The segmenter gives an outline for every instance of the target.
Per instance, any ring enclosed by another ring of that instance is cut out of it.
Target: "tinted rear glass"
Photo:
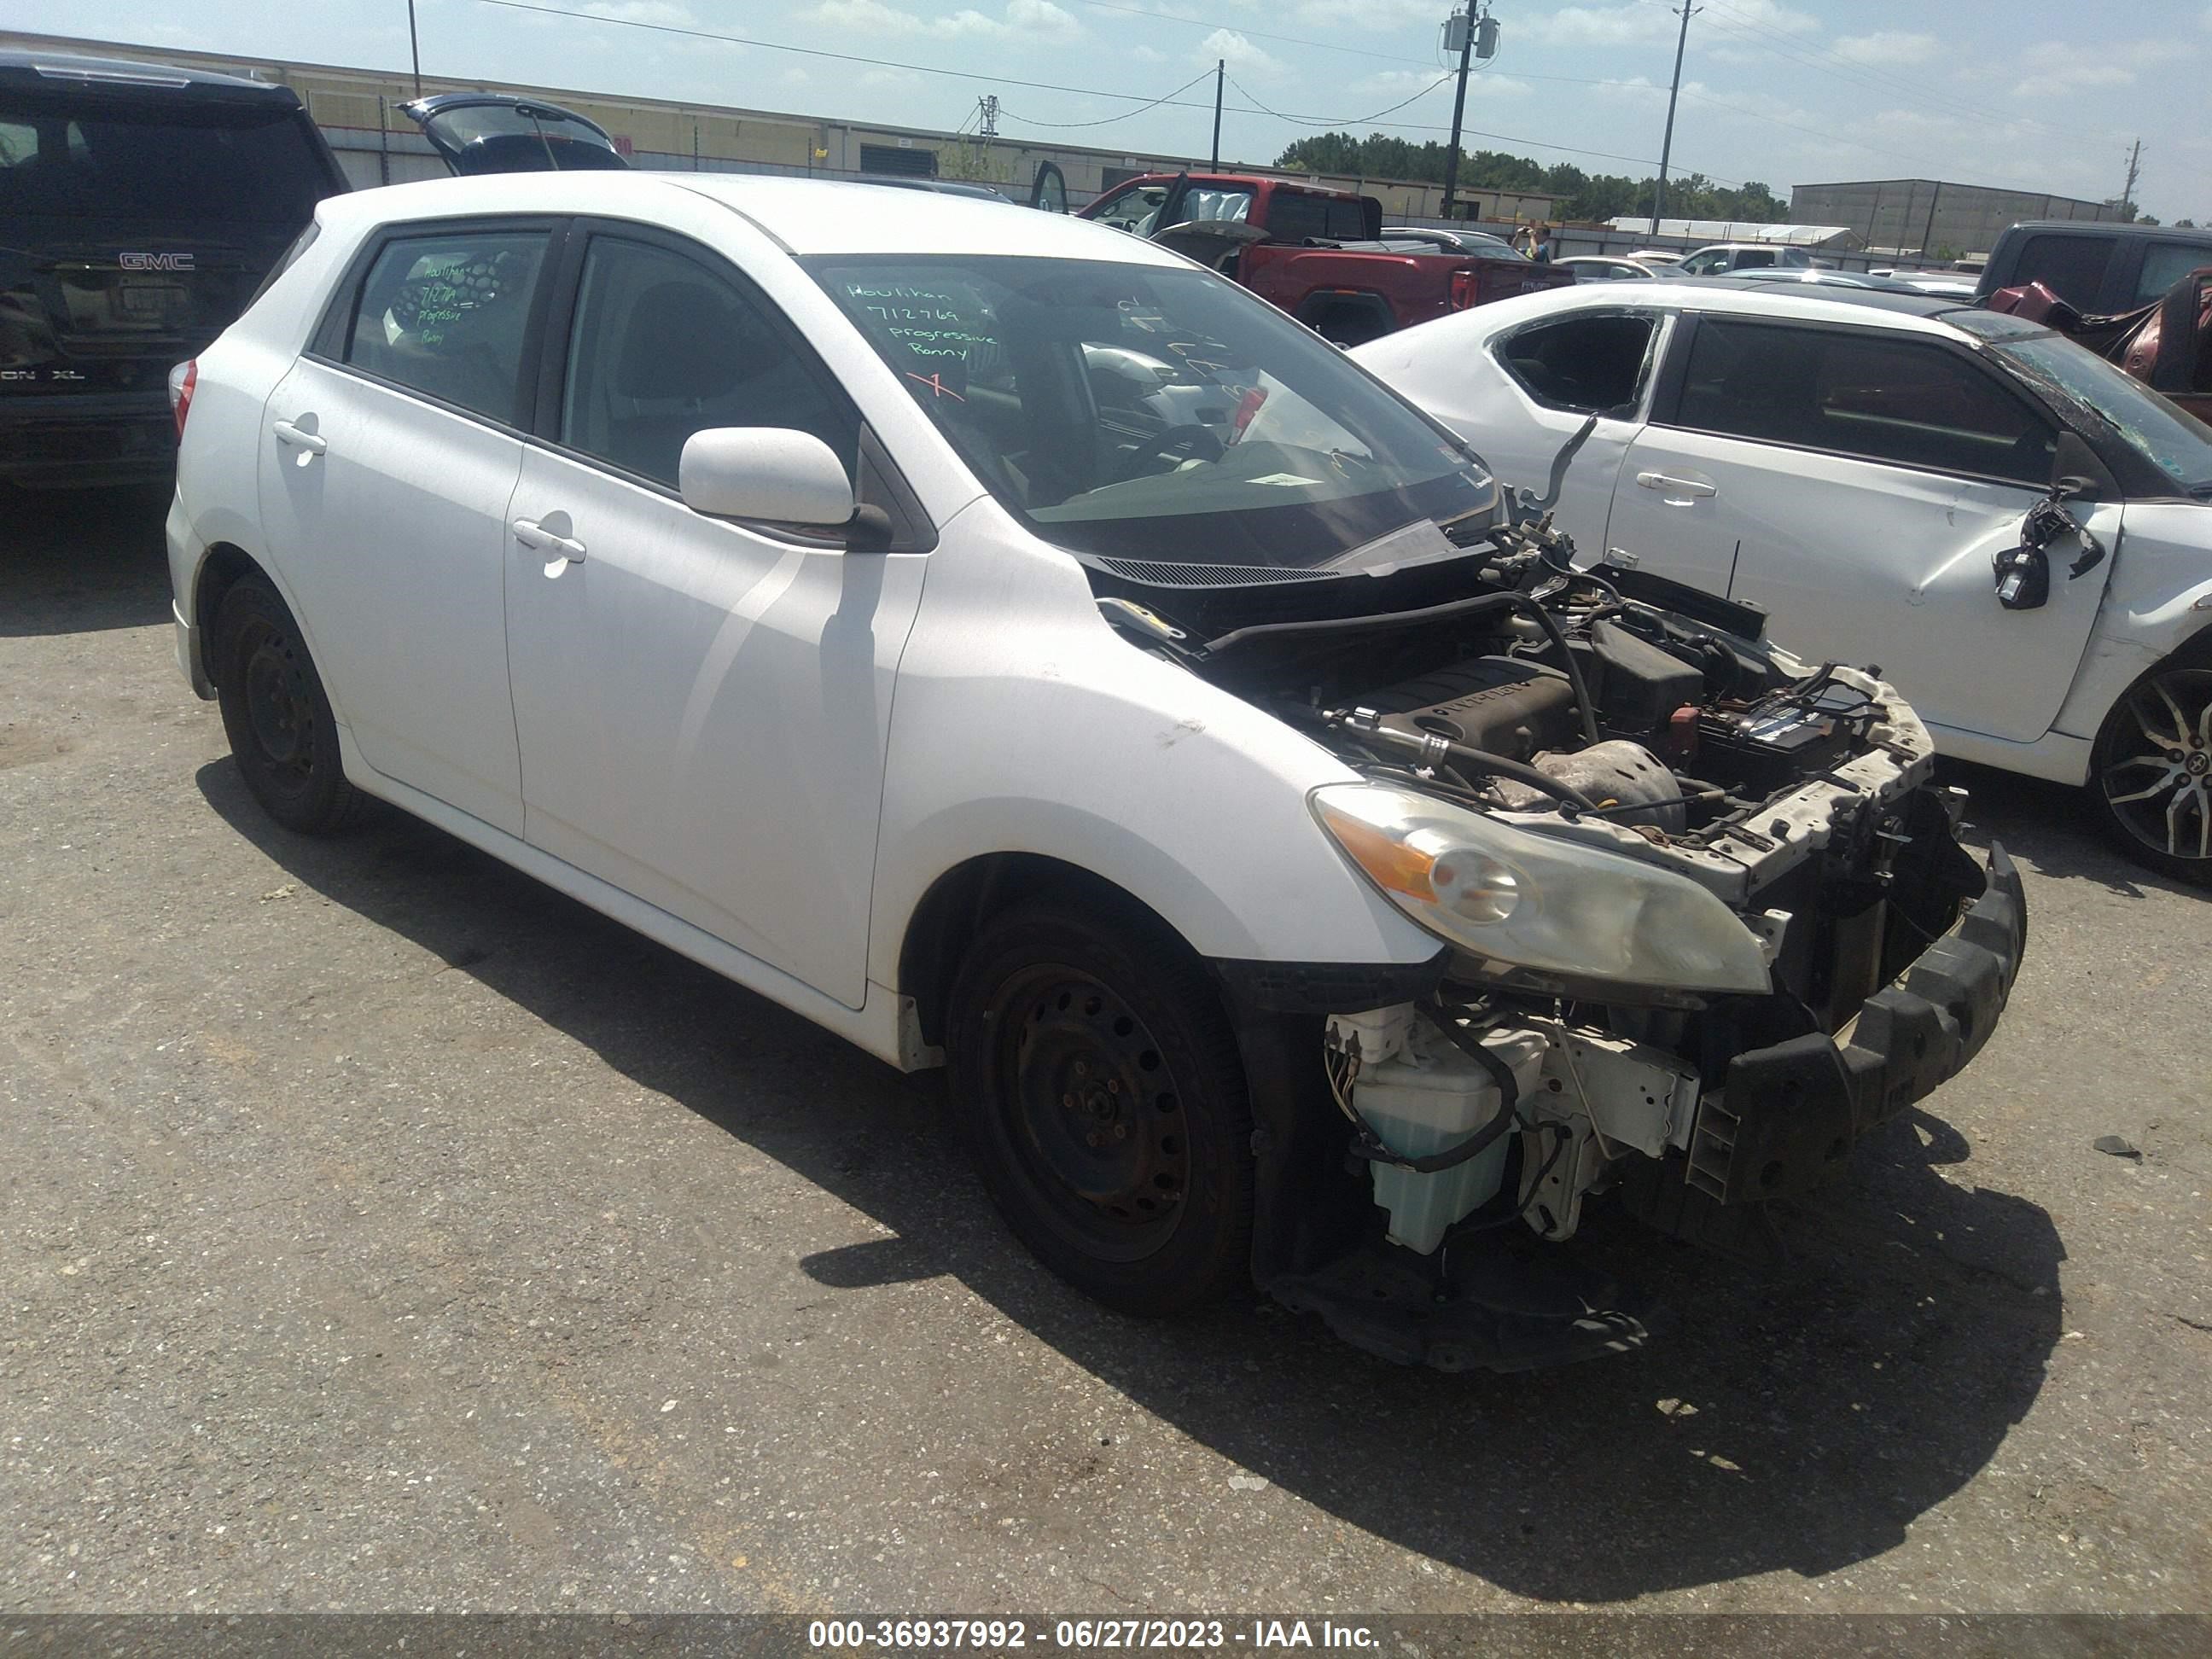
[[[334,187],[299,113],[282,111],[252,119],[228,110],[90,103],[75,111],[49,99],[12,100],[0,94],[0,217],[92,218],[198,226],[216,223],[294,227],[310,217],[315,202]]]
[[[2112,244],[2110,237],[2048,234],[2032,235],[2024,241],[2010,280],[2013,284],[2042,282],[2077,309],[2094,311]]]

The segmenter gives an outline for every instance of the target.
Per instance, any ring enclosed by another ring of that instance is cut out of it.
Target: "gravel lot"
[[[5,496],[0,508],[0,1601],[6,1610],[524,1609],[1428,1613],[1573,1604],[1684,1611],[2212,1610],[2212,1302],[2206,901],[2131,868],[2090,838],[2068,793],[1975,773],[1977,836],[2000,835],[2029,872],[2032,950],[2005,1025],[1973,1067],[1860,1158],[1856,1180],[1786,1218],[1793,1261],[1756,1273],[1611,1224],[1587,1235],[1673,1305],[1680,1327],[1644,1354],[1527,1378],[1396,1371],[1263,1304],[1167,1328],[1121,1321],[1060,1288],[1005,1233],[948,1140],[935,1082],[905,1078],[393,811],[334,842],[292,839],[262,819],[173,663],[157,496]],[[2092,1150],[2108,1133],[2141,1148],[2139,1163]]]

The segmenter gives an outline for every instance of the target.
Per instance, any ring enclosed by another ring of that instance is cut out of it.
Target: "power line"
[[[479,3],[529,13],[874,67],[1158,106],[1211,112],[1212,104],[1180,101],[1172,94],[1164,98],[1023,78],[796,46],[688,27],[619,17],[515,0],[478,0]],[[1466,128],[1466,134],[1498,143],[1571,155],[1585,155],[1647,167],[1655,165],[1650,159],[1553,143],[1515,135]],[[1240,86],[1253,107],[1225,106],[1228,112],[1267,116],[1294,125],[1325,127],[1359,123],[1362,118],[1322,117],[1280,112],[1261,105]],[[1383,121],[1370,116],[1364,122],[1386,128],[1431,134],[1448,131],[1442,124]],[[1739,185],[1743,181],[1709,175],[1717,184]]]
[[[1200,82],[1211,78],[1213,71],[1202,71],[1189,81],[1164,95],[1123,112],[1091,120],[1068,122],[1043,121],[1021,116],[1011,111],[1001,110],[1004,118],[1024,125],[1061,130],[1091,127],[1110,124],[1132,118],[1170,101]]]

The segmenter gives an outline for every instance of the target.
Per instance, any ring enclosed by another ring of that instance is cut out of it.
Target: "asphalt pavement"
[[[2212,1367],[2208,899],[2129,866],[2096,840],[2069,792],[1972,772],[1974,839],[2001,836],[2027,872],[2031,950],[2005,1022],[1973,1066],[1860,1153],[1852,1181],[1787,1212],[1788,1264],[1752,1270],[1600,1218],[1577,1246],[1639,1279],[1674,1310],[1675,1329],[1645,1352],[1530,1376],[1398,1370],[1256,1299],[1179,1324],[1140,1324],[1101,1311],[1038,1268],[998,1221],[946,1130],[943,1095],[391,809],[335,841],[294,838],[262,817],[173,661],[158,495],[0,496],[0,1607],[8,1611],[632,1610],[1430,1613],[1568,1607],[1693,1611],[2212,1611]]]

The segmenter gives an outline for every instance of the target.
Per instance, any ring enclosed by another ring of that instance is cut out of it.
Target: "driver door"
[[[2023,516],[2045,493],[2058,432],[2051,418],[1963,350],[1936,338],[1877,329],[1790,325],[1703,315],[1677,350],[1687,354],[1680,377],[1629,449],[1616,485],[1609,536],[1651,570],[1765,609],[1774,641],[1803,658],[1879,665],[1927,723],[2013,742],[2033,741],[2050,730],[2086,645],[2112,563],[2109,556],[2075,578],[2068,573],[2081,550],[2068,540],[2052,545],[2049,603],[2033,611],[2006,611],[1996,594],[1993,556],[2016,544]],[[2118,538],[2118,505],[2075,503],[2075,514],[2109,550]]]
[[[684,504],[676,487],[684,441],[703,428],[791,427],[823,438],[870,492],[859,416],[837,383],[777,308],[720,257],[695,244],[641,229],[603,228],[592,234],[556,307],[556,348],[508,516],[506,619],[528,842],[857,1009],[864,1002],[867,929],[893,679],[918,605],[926,560],[920,551],[849,551],[836,538],[704,516]]]

